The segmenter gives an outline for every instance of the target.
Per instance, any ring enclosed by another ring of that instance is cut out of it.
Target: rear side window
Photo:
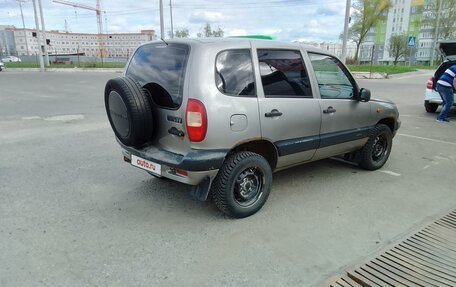
[[[223,94],[234,96],[256,96],[251,55],[250,50],[228,50],[222,52],[217,55],[216,64],[216,77],[215,79],[217,87]]]
[[[131,60],[127,70],[126,74],[139,82],[141,86],[149,92],[155,104],[166,108],[175,109],[179,108],[182,102],[185,73],[190,48],[186,45],[180,44],[171,44],[167,45],[163,43],[153,43],[139,47]]]
[[[261,78],[265,97],[280,97],[284,98],[289,97],[312,97],[310,82],[300,51],[288,50],[258,50],[258,57],[259,61]]]

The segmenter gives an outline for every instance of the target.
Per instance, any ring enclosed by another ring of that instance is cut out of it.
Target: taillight
[[[188,176],[188,172],[184,170],[178,169],[176,168],[175,170],[177,174],[181,175],[182,176]]]
[[[189,99],[187,104],[186,117],[186,125],[188,134],[190,141],[195,142],[200,142],[204,140],[206,135],[207,129],[207,115],[206,110],[204,106],[200,101],[193,99]]]
[[[433,77],[432,77],[428,79],[427,84],[427,89],[433,89]]]

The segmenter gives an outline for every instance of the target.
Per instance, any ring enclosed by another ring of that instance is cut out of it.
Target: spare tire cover
[[[108,81],[105,88],[105,105],[108,118],[112,128],[117,138],[124,144],[128,146],[139,146],[144,144],[152,139],[153,131],[153,119],[150,101],[148,96],[137,82],[128,77],[119,77]]]

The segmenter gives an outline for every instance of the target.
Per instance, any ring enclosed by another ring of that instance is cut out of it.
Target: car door
[[[318,146],[319,140],[320,121],[321,121],[319,101],[313,97],[312,89],[310,84],[309,75],[303,60],[300,50],[271,48],[262,46],[255,49],[257,58],[255,62],[258,87],[259,113],[262,138],[274,143],[278,151],[279,157],[277,165],[278,169],[310,160],[313,156]]]
[[[314,79],[318,85],[319,97],[322,119],[320,133],[320,145],[315,155],[314,159],[319,159],[328,157],[353,151],[363,146],[367,140],[369,130],[370,102],[363,102],[358,100],[359,88],[352,76],[343,64],[336,58],[332,56],[323,54],[309,52],[308,55],[312,64]]]

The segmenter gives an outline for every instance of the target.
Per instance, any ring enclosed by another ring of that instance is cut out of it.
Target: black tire
[[[389,127],[383,124],[378,124],[371,130],[369,138],[365,146],[361,150],[361,159],[359,165],[363,168],[369,170],[376,170],[382,167],[386,162],[391,152],[392,144],[392,133]]]
[[[119,77],[108,81],[105,88],[105,106],[109,121],[116,136],[122,143],[128,146],[139,146],[149,141],[152,137],[154,129],[153,128],[154,123],[150,101],[148,97],[139,84],[129,77]]]
[[[438,104],[434,103],[430,103],[426,101],[424,104],[424,105],[426,112],[431,113],[435,113],[438,108]]]
[[[242,218],[252,215],[262,208],[269,196],[272,184],[272,171],[270,166],[266,159],[260,155],[249,151],[243,151],[230,156],[224,163],[213,183],[211,191],[216,206],[223,212],[231,217]]]

